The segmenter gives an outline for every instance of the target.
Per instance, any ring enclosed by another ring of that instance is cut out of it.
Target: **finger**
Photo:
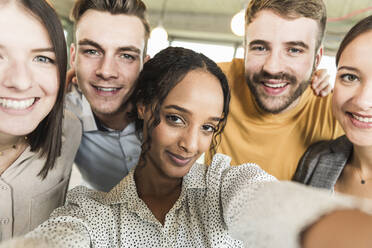
[[[74,83],[76,83],[76,74],[74,69],[72,68],[68,70],[66,74],[66,84],[70,84],[71,82]],[[75,82],[74,81],[75,79]]]
[[[320,69],[318,70],[313,73],[312,80],[312,88],[314,89],[318,88],[319,85],[324,79],[327,75],[327,70],[325,69]]]
[[[333,89],[332,89],[331,85],[328,85],[327,87],[323,89],[320,93],[320,96],[324,97],[328,95],[332,92]]]
[[[324,88],[326,88],[329,84],[330,86],[330,75],[326,75],[321,81],[320,79],[316,88],[317,89],[320,91]]]

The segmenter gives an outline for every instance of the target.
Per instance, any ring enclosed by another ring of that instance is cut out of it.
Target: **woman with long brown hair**
[[[81,133],[79,123],[69,112],[63,113],[64,88],[67,62],[67,56],[65,40],[63,29],[57,15],[52,7],[44,0],[5,0],[0,2],[0,155],[0,241],[28,232],[45,220],[54,209],[63,204],[65,197],[74,156],[79,145]]]

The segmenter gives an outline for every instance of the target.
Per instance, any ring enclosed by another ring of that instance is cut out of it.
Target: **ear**
[[[77,49],[74,43],[71,43],[70,48],[70,67],[73,68],[74,68],[76,60],[76,53],[77,53],[76,49]]]
[[[146,108],[145,107],[142,103],[138,103],[137,106],[138,118],[143,120],[144,119],[145,111]]]
[[[321,59],[323,55],[323,46],[322,44],[319,48],[315,57],[315,68],[317,68],[319,66]]]

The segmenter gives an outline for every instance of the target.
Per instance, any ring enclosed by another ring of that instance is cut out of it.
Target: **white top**
[[[157,220],[147,206],[138,196],[133,175],[134,170],[109,193],[95,192],[81,186],[76,188],[69,193],[67,205],[55,211],[50,219],[31,234],[33,236],[42,236],[54,241],[64,247],[89,247],[90,243],[94,247],[199,247],[243,247],[242,243],[228,236],[228,227],[231,222],[231,216],[225,213],[235,212],[229,204],[232,198],[236,197],[242,187],[255,190],[265,182],[276,180],[260,169],[257,165],[248,164],[238,167],[229,167],[230,158],[223,155],[216,155],[210,168],[200,164],[195,164],[183,180],[181,194],[173,207],[166,216],[164,226]]]
[[[216,154],[210,167],[196,163],[184,178],[180,197],[166,216],[164,226],[159,223],[142,200],[138,197],[133,176],[134,170],[109,193],[96,192],[81,186],[70,191],[67,204],[53,213],[50,219],[28,235],[29,239],[47,240],[51,247],[188,247],[243,247],[243,243],[231,237],[229,233],[244,240],[246,247],[299,247],[298,240],[299,234],[306,226],[311,224],[326,213],[342,206],[346,206],[351,202],[344,199],[331,200],[329,194],[325,194],[291,183],[272,182],[276,180],[254,164],[246,164],[230,168],[230,158],[224,155]]]
[[[89,103],[82,93],[76,89],[66,95],[66,108],[73,112],[79,119],[82,125],[83,133],[80,146],[75,158],[75,162],[82,176],[85,185],[93,189],[107,192],[122,180],[137,163],[141,152],[141,142],[136,135],[134,123],[130,123],[122,131],[113,130],[103,126],[94,116]]]

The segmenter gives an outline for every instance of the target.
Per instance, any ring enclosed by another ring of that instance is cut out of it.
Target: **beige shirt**
[[[56,208],[63,205],[67,189],[73,161],[81,139],[81,125],[77,118],[71,113],[66,110],[64,119],[61,156],[57,159],[56,166],[49,172],[47,177],[43,181],[37,175],[45,164],[45,158],[41,158],[35,153],[30,151],[30,146],[25,150],[13,164],[0,175],[0,242],[9,239],[14,236],[22,235],[33,229],[48,218],[51,212]]]

